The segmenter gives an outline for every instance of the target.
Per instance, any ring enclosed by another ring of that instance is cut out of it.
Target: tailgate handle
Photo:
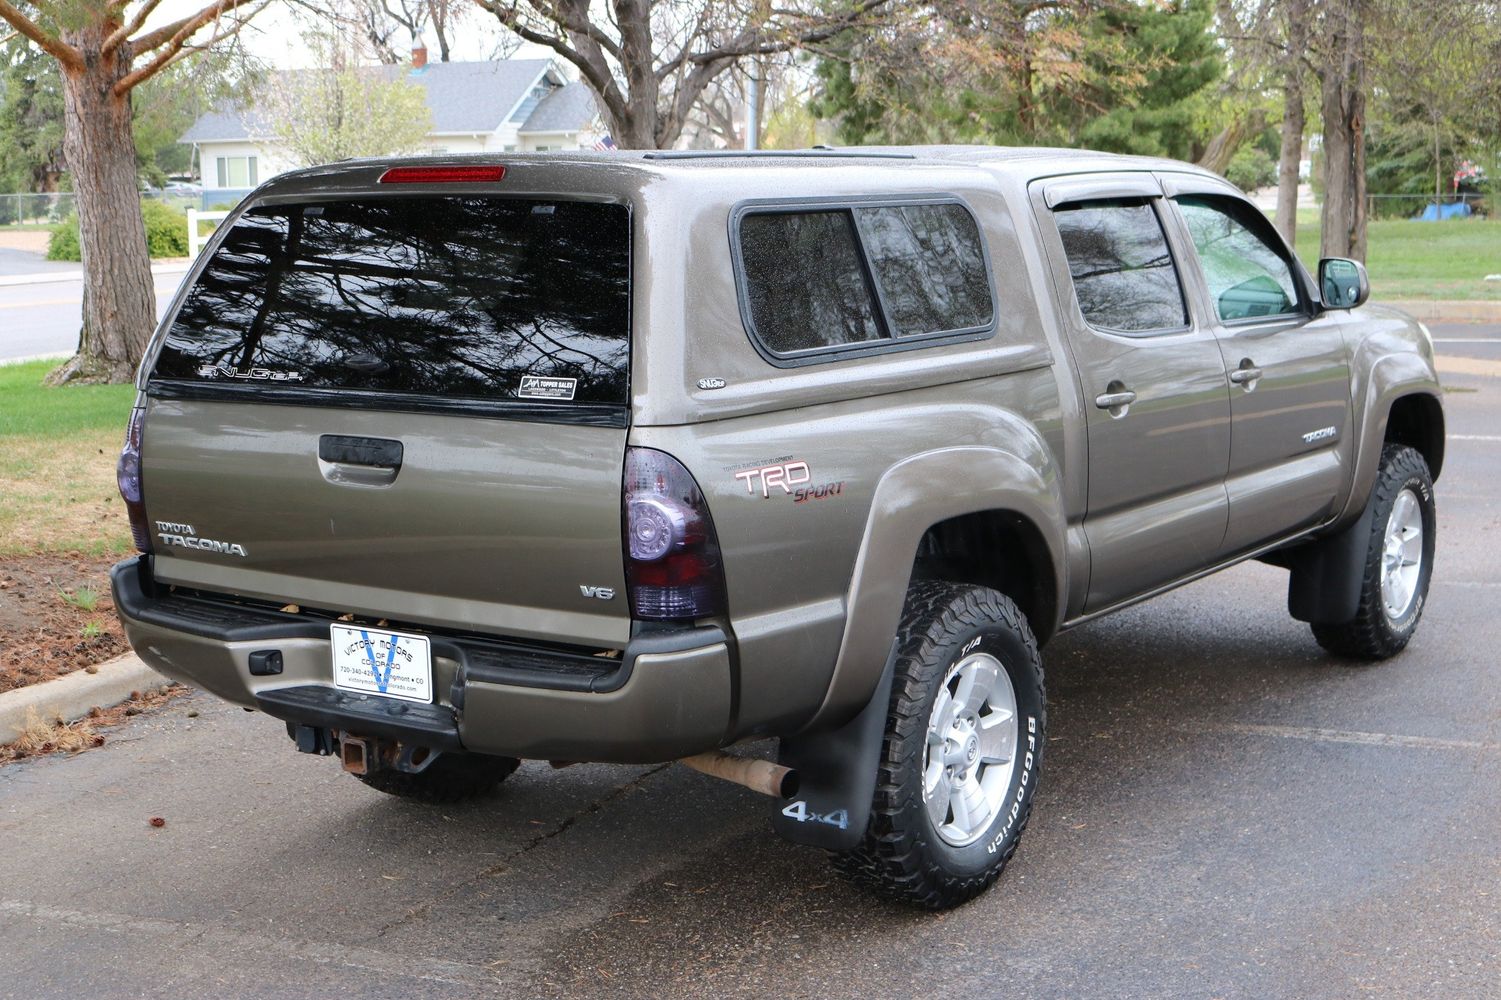
[[[401,442],[396,440],[342,435],[322,435],[319,439],[318,457],[325,462],[349,465],[371,466],[387,469],[398,469],[402,464],[404,448]]]

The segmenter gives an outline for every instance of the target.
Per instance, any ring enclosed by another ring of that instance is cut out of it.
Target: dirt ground
[[[119,556],[53,555],[0,556],[0,692],[50,679],[97,664],[128,649],[110,599],[108,570]]]
[[[51,233],[47,231],[11,231],[0,231],[0,248],[19,250],[45,255]]]

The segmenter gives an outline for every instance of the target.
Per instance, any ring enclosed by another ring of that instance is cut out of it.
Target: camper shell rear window
[[[182,302],[157,355],[147,389],[162,395],[211,396],[249,392],[270,401],[496,413],[621,411],[627,406],[630,335],[630,212],[626,205],[576,201],[515,199],[480,196],[385,196],[257,206],[243,213],[224,237]]]

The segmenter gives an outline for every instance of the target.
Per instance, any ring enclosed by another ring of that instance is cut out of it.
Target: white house
[[[384,67],[387,74],[407,73],[410,79],[424,86],[433,126],[423,146],[428,153],[495,151],[533,151],[591,148],[603,135],[595,99],[585,83],[568,81],[550,59],[526,59],[485,62],[426,63],[426,49],[414,49],[413,67]],[[263,137],[269,130],[260,123],[254,109],[226,105],[200,117],[179,141],[193,145],[201,166],[204,207],[235,202],[264,180],[292,168],[283,152]]]

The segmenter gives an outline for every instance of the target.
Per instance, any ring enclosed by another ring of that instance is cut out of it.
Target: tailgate
[[[629,343],[629,215],[626,206],[531,199],[411,196],[336,199],[251,208],[225,237],[169,325],[147,384],[142,483],[156,556],[155,573],[163,582],[415,623],[587,644],[624,645],[631,623],[624,588],[620,491],[626,434]]]

